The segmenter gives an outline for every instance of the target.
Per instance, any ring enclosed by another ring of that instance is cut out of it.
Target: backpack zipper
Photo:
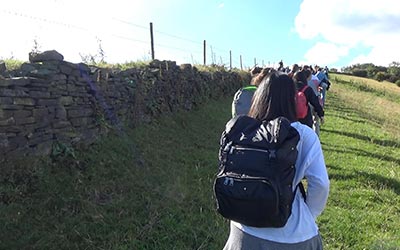
[[[231,154],[233,154],[234,150],[252,151],[262,152],[264,153],[268,153],[269,157],[271,158],[275,158],[276,156],[275,151],[277,150],[270,150],[254,148],[242,147],[232,146],[229,152]]]
[[[251,176],[243,174],[227,173],[226,173],[221,177],[225,178],[224,183],[232,183],[233,185],[234,180],[240,181],[251,180],[259,180],[265,183],[270,184],[272,183],[267,179],[264,177],[259,177]]]
[[[232,146],[230,151],[231,155],[235,149],[238,150],[254,151],[269,153],[270,151],[271,150],[260,149],[254,148],[240,147]]]

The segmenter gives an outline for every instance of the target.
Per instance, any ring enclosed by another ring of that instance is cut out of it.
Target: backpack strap
[[[254,128],[259,127],[261,123],[261,121],[259,121],[253,118],[246,115],[240,115],[230,119],[227,123],[225,129],[225,136],[230,138],[232,140],[233,138],[240,137],[242,133],[248,130],[254,130]]]
[[[303,198],[306,203],[306,192],[303,184],[300,180],[300,183],[296,186],[295,193],[297,190],[297,188],[299,188]]]
[[[243,87],[242,90],[248,90],[255,91],[257,88],[257,86],[253,85],[248,85],[250,86]]]
[[[299,91],[304,93],[305,89],[309,87],[307,84]]]

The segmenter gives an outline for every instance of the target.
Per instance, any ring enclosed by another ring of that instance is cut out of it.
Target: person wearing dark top
[[[309,87],[304,90],[304,95],[305,95],[309,105],[313,105],[312,106],[314,110],[317,114],[321,121],[322,125],[324,121],[324,111],[320,103],[318,98],[315,94],[311,87]],[[309,70],[302,70],[295,73],[293,78],[295,82],[297,90],[299,91],[304,88],[303,87],[307,85],[308,80],[310,80],[311,76],[311,71]],[[299,119],[299,123],[300,122],[312,128],[313,128],[313,119],[311,110],[309,107],[306,117],[302,119]]]

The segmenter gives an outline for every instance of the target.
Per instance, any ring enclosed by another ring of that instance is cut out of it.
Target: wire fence
[[[274,63],[258,58],[240,54],[228,49],[215,46],[212,41],[203,40],[199,41],[169,33],[158,29],[152,23],[148,26],[141,25],[117,18],[110,18],[113,23],[113,28],[98,28],[76,24],[68,23],[9,10],[1,10],[0,12],[19,19],[26,19],[45,29],[53,27],[53,30],[59,30],[62,35],[57,39],[71,39],[70,34],[72,30],[80,32],[79,36],[70,42],[76,44],[75,49],[84,51],[78,51],[81,58],[88,54],[98,54],[100,49],[105,61],[119,62],[146,61],[153,59],[177,61],[178,64],[185,63],[189,63],[199,65],[218,65],[230,68],[248,69],[256,65],[261,66],[274,66]],[[37,37],[39,44],[47,44],[46,37]],[[85,41],[86,47],[82,45],[80,39]],[[92,49],[97,47],[97,51]],[[119,55],[113,57],[114,54]]]

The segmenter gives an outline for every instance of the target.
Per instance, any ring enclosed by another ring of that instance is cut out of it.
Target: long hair
[[[262,80],[254,94],[251,107],[248,115],[259,120],[272,120],[281,116],[285,117],[292,122],[297,121],[296,115],[295,96],[296,90],[294,82],[288,75],[277,72],[273,72]]]

